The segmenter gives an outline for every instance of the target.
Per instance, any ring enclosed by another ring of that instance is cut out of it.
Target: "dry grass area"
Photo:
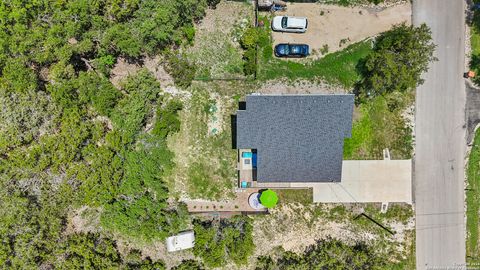
[[[314,244],[317,239],[335,238],[350,243],[361,241],[374,245],[379,251],[384,252],[394,261],[407,259],[411,254],[411,249],[414,244],[414,216],[410,217],[406,223],[400,222],[392,217],[385,217],[381,222],[396,232],[393,236],[381,229],[371,222],[364,219],[354,220],[357,208],[363,206],[347,206],[331,204],[316,204],[304,205],[291,203],[282,205],[272,210],[270,215],[260,216],[254,216],[254,239],[256,247],[255,257],[271,253],[274,250],[280,248],[288,251],[303,252],[306,247]],[[250,262],[253,266],[254,259]]]
[[[341,50],[352,44],[373,36],[390,29],[392,25],[404,22],[411,23],[411,5],[409,1],[404,3],[380,10],[370,9],[358,7],[346,7],[330,5],[324,5],[316,3],[289,3],[286,11],[276,13],[275,15],[283,15],[303,17],[307,17],[309,23],[307,32],[303,34],[273,32],[274,45],[280,43],[301,43],[308,44],[312,51],[312,58],[320,58],[324,54]]]
[[[206,15],[201,23],[196,26],[196,34],[193,46],[186,51],[188,57],[195,62],[198,67],[197,73],[197,77],[202,78],[222,78],[243,77],[243,66],[242,53],[239,47],[238,39],[245,28],[253,23],[253,6],[245,2],[221,1],[214,10],[208,9]]]
[[[249,87],[241,82],[225,83],[193,83],[190,89],[192,96],[184,102],[184,108],[180,114],[181,120],[181,130],[168,139],[168,146],[175,154],[174,162],[176,166],[168,178],[172,191],[182,199],[210,199],[219,200],[233,197],[233,189],[236,183],[236,151],[232,149],[231,132],[231,116],[237,108],[237,102],[231,92],[241,93]]]

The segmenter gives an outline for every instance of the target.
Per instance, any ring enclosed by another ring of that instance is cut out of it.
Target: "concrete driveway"
[[[291,187],[313,187],[313,201],[321,203],[354,203],[383,202],[404,202],[410,204],[412,203],[412,160],[345,160],[342,166],[342,180],[338,183],[291,183]]]
[[[417,269],[465,269],[465,233],[464,200],[464,169],[466,150],[466,137],[465,106],[466,102],[465,83],[461,75],[464,71],[465,35],[465,3],[461,0],[413,0],[413,24],[418,25],[425,23],[431,28],[434,42],[437,46],[435,55],[440,60],[431,64],[430,69],[425,75],[425,83],[417,88],[416,101],[416,148],[414,180],[416,215],[416,259]]]

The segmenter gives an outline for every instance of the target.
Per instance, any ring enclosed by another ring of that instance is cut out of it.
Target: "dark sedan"
[[[305,44],[279,44],[275,46],[275,56],[280,57],[305,57],[309,55],[309,46]]]

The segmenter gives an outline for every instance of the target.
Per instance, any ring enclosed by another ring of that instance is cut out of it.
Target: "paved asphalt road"
[[[465,83],[462,77],[464,70],[464,15],[465,5],[462,0],[413,0],[413,24],[418,25],[425,22],[432,30],[434,42],[437,44],[436,55],[439,61],[433,63],[425,77],[425,83],[417,89],[416,110],[416,148],[414,178],[416,217],[416,247],[417,269],[462,269],[465,264],[465,232],[464,209],[464,168],[466,144],[465,111],[466,96],[465,89]]]

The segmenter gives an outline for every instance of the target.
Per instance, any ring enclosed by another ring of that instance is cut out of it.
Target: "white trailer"
[[[172,252],[182,250],[189,249],[194,247],[195,241],[194,231],[186,231],[167,238],[166,241],[167,252]]]

